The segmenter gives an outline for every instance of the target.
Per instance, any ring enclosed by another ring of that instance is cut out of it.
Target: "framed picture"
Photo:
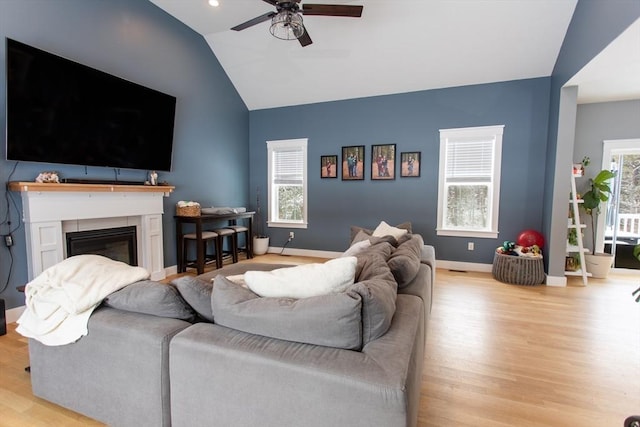
[[[342,180],[364,180],[364,165],[365,145],[359,146],[350,146],[342,147]]]
[[[401,177],[420,177],[420,164],[421,152],[401,152]]]
[[[574,272],[572,271],[577,271],[579,267],[579,263],[574,256],[566,256],[565,261],[565,271],[569,271]]]
[[[321,178],[337,178],[338,156],[336,155],[322,155],[321,158]]]
[[[396,144],[387,144],[385,145],[372,145],[371,180],[391,180],[395,179],[395,162]]]

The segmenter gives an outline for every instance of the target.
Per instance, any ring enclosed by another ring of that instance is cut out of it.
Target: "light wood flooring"
[[[611,275],[606,281],[591,279],[588,287],[580,287],[572,280],[567,288],[518,286],[499,283],[486,273],[466,273],[438,270],[433,307],[428,332],[419,420],[419,427],[474,426],[478,427],[531,426],[622,427],[624,419],[630,415],[640,415],[640,304],[634,302],[631,292],[640,286],[640,276]],[[24,370],[28,363],[27,340],[15,333],[15,324],[9,324],[7,335],[0,337],[0,427],[43,426],[97,426],[101,424],[35,397],[31,394],[29,376]],[[269,254],[255,258],[252,262],[296,263],[323,261],[319,259],[280,256]]]

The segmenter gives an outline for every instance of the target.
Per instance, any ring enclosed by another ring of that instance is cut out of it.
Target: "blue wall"
[[[172,173],[161,173],[159,178],[176,186],[176,192],[165,200],[164,232],[165,266],[175,265],[175,228],[173,223],[174,205],[178,200],[195,199],[206,205],[227,206],[247,205],[248,199],[248,171],[247,166],[249,117],[248,110],[203,38],[180,22],[146,0],[55,0],[1,0],[0,5],[0,100],[6,98],[5,53],[4,37],[9,37],[177,97],[174,143],[173,168]],[[5,162],[5,140],[0,141],[0,179],[32,181],[42,170],[58,170],[63,177],[80,178],[85,176],[85,167],[30,163],[19,163],[12,177],[8,177],[16,162]],[[15,291],[15,286],[26,283],[27,273],[24,226],[12,233],[15,241],[13,270],[7,290],[0,294],[10,308],[24,304],[24,296]],[[10,259],[8,249],[0,244],[0,291],[7,281]],[[87,178],[115,179],[113,169],[90,167],[87,172]],[[147,171],[122,170],[119,179],[145,181]],[[0,101],[0,135],[5,135],[5,103]],[[4,186],[0,190],[0,222],[4,219],[6,200]],[[21,216],[11,203],[12,228]],[[19,194],[10,193],[12,198],[21,207]],[[7,234],[8,228],[4,224],[0,229],[0,234]]]
[[[309,226],[307,230],[295,230],[296,236],[290,247],[334,251],[342,251],[348,246],[349,225],[357,225],[375,228],[381,219],[393,224],[411,220],[415,232],[421,233],[427,242],[436,246],[438,259],[491,264],[495,248],[505,240],[515,240],[519,232],[527,228],[541,229],[543,189],[548,121],[550,78],[533,79],[435,90],[255,111],[250,112],[250,187],[253,195],[257,187],[266,188],[266,140],[309,137],[308,157],[309,173]],[[435,236],[439,150],[439,129],[504,124],[499,239],[456,238]],[[370,181],[371,144],[396,144],[397,152],[422,151],[421,177],[417,178],[401,178],[397,175],[395,181]],[[339,179],[320,179],[320,156],[336,154],[341,158],[341,146],[366,145],[365,181],[343,181]],[[270,228],[271,246],[283,246],[289,230]],[[467,241],[475,241],[475,251],[467,251]]]
[[[548,145],[546,161],[548,171],[544,187],[545,192],[544,205],[544,219],[543,232],[548,235],[553,228],[558,229],[558,221],[566,221],[564,215],[565,209],[556,209],[556,217],[553,216],[554,196],[558,192],[565,192],[569,185],[569,172],[567,172],[567,183],[561,178],[556,180],[554,167],[557,163],[568,171],[573,159],[567,156],[557,156],[557,152],[572,153],[573,150],[558,150],[557,141],[559,126],[571,127],[575,125],[575,117],[565,118],[563,122],[559,122],[561,91],[564,84],[596,56],[635,21],[640,17],[640,0],[630,0],[601,1],[597,0],[579,0],[568,29],[551,77],[551,95]],[[557,265],[551,269],[563,271],[565,244],[563,240],[547,251],[548,256],[544,261],[548,263],[548,258],[553,257]],[[565,200],[568,204],[568,195]],[[571,119],[571,123],[565,122]],[[558,273],[547,271],[554,274]]]

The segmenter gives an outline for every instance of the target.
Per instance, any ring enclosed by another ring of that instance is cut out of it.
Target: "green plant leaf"
[[[633,253],[634,257],[640,261],[640,244],[634,247]]]

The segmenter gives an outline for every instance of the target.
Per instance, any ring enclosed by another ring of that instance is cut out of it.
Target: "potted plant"
[[[592,243],[593,247],[590,254],[585,255],[585,261],[587,265],[587,271],[595,278],[606,278],[611,266],[613,259],[612,254],[600,253],[596,253],[595,248],[597,240],[597,220],[601,210],[601,205],[607,202],[611,194],[611,190],[608,181],[615,176],[615,172],[607,170],[602,170],[594,177],[589,179],[588,190],[582,197],[583,200],[582,207],[587,215],[591,216],[591,221]]]
[[[253,238],[253,255],[261,255],[267,253],[269,245],[269,236],[264,233],[264,224],[261,212],[260,193],[260,189],[261,188],[257,187],[256,204],[256,209],[254,217],[255,228],[255,232]]]

